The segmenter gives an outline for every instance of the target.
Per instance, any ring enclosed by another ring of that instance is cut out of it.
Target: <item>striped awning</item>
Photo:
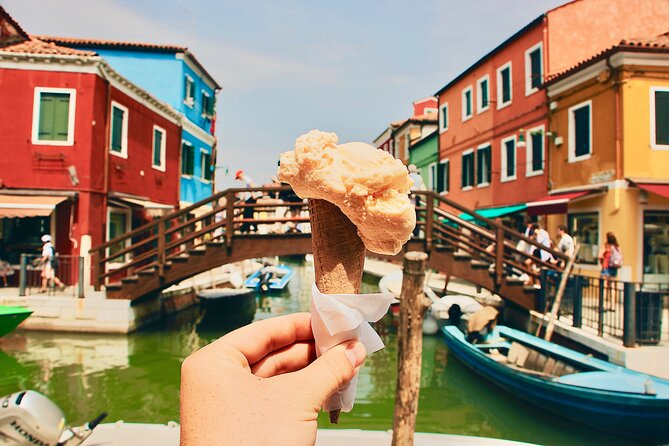
[[[49,196],[35,195],[25,196],[0,194],[0,218],[19,218],[30,217],[49,216],[54,210],[57,205],[69,198],[66,196]]]

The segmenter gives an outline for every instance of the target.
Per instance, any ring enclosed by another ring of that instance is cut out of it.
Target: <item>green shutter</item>
[[[202,152],[202,178],[206,180],[211,180],[212,176],[211,163],[211,157],[210,153]]]
[[[111,139],[111,151],[119,153],[122,153],[123,147],[123,122],[125,115],[123,110],[117,107],[113,106],[112,109],[112,123],[111,128],[112,132]]]
[[[532,143],[532,171],[543,171],[543,131],[538,133],[531,133]]]
[[[516,163],[515,156],[515,144],[514,140],[509,140],[505,142],[506,158],[506,177],[515,177],[515,167]]]
[[[182,175],[193,175],[194,171],[194,147],[187,143],[182,143]]]
[[[488,106],[488,81],[484,79],[481,83],[481,104],[482,108],[484,108]]]
[[[153,162],[154,166],[162,167],[162,143],[163,133],[157,129],[154,129],[154,134],[153,157]]]
[[[530,53],[531,73],[531,88],[540,88],[542,81],[542,72],[541,55],[541,51],[542,50],[538,49]]]
[[[511,95],[510,72],[510,68],[506,68],[501,72],[502,82],[502,102],[505,103],[511,100]]]
[[[573,111],[574,123],[575,129],[574,133],[575,137],[575,156],[577,157],[587,155],[591,152],[590,143],[590,106],[587,105]]]
[[[660,145],[669,145],[669,91],[655,91],[655,144]]]
[[[67,141],[69,134],[69,117],[70,93],[40,93],[39,123],[38,136],[39,140],[52,141]]]

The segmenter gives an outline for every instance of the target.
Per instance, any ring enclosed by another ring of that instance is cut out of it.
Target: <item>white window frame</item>
[[[204,148],[200,148],[200,166],[201,170],[199,178],[201,182],[208,184],[211,184],[211,180],[207,180],[204,176],[205,172],[205,168],[203,160],[203,154],[209,154],[210,152]]]
[[[489,162],[492,163],[492,146],[490,142],[486,142],[477,146],[476,153],[474,157],[474,182],[477,188],[482,188],[491,186],[492,179],[487,177],[487,181],[482,183],[478,183],[478,176],[476,175],[477,171],[478,161],[478,153],[480,149],[488,148],[489,158]],[[492,166],[490,165],[490,172],[490,176],[492,176]]]
[[[31,143],[34,145],[72,146],[74,143],[74,135],[76,111],[76,89],[64,88],[35,87],[34,92],[32,131]],[[68,138],[64,141],[39,140],[39,132],[41,93],[66,93],[70,95],[70,99],[68,113]]]
[[[436,171],[438,163],[437,162],[433,162],[428,165],[429,179],[429,184],[428,188],[432,191],[436,191],[435,186],[436,188],[436,176],[437,172]]]
[[[508,182],[513,181],[517,179],[518,169],[518,155],[517,138],[515,134],[511,135],[511,136],[501,139],[500,143],[501,155],[501,169],[500,182]],[[514,175],[510,176],[507,176],[508,158],[507,159],[506,143],[509,141],[513,141],[514,145]]]
[[[571,163],[586,160],[591,158],[594,149],[592,140],[593,136],[592,115],[593,111],[592,100],[588,100],[568,108],[568,162]],[[575,125],[573,116],[573,112],[578,109],[585,106],[589,106],[589,145],[590,151],[587,155],[575,156]]]
[[[189,95],[183,99],[184,104],[190,108],[193,108],[195,103],[195,98],[194,94],[195,90],[195,81],[190,75],[186,74],[185,73],[185,78],[184,82],[187,84],[189,81],[191,86],[190,91],[190,95]]]
[[[151,160],[152,168],[159,171],[166,172],[166,145],[167,133],[165,129],[156,125],[153,125],[152,136],[152,147]],[[160,165],[155,165],[154,160],[155,140],[156,131],[162,134],[160,152]]]
[[[484,112],[490,108],[491,99],[490,94],[490,77],[487,73],[486,75],[477,80],[476,84],[477,86],[477,113],[479,114]],[[482,90],[481,86],[484,81],[486,81],[488,102],[486,106],[482,106],[482,98],[483,100]]]
[[[202,105],[202,112],[201,114],[202,118],[209,119],[213,117],[213,114],[209,115],[207,111],[204,107],[204,102]],[[201,92],[202,93],[201,97],[205,95],[208,99],[208,101],[213,99],[212,98],[212,97],[206,90],[202,89]]]
[[[448,158],[444,158],[438,163],[436,168],[437,172],[437,176],[438,174],[438,170],[440,169],[441,165],[447,165],[449,174],[445,186],[446,191],[438,192],[440,196],[444,196],[448,194],[450,190],[450,159]]]
[[[541,82],[543,83],[544,76],[543,63],[543,45],[541,41],[531,47],[525,51],[525,96],[528,96],[537,92],[540,88],[532,88],[532,80],[531,63],[530,54],[539,49],[540,54],[541,74]]]
[[[544,174],[546,162],[546,138],[545,125],[540,125],[527,130],[525,135],[526,143],[526,177],[532,177]],[[540,132],[542,136],[543,147],[542,148],[542,169],[537,171],[532,170],[533,160],[533,143],[531,135],[534,132]]]
[[[463,162],[465,155],[472,154],[473,168],[474,166],[473,172],[472,185],[467,185],[469,186],[462,187],[462,179],[461,182],[461,190],[464,191],[468,191],[473,189],[474,188],[474,184],[476,181],[476,161],[475,157],[474,150],[473,148],[466,150],[462,152],[461,157],[461,176],[464,165],[464,162]]]
[[[657,144],[655,139],[656,127],[656,118],[655,113],[656,109],[655,105],[655,92],[669,92],[669,87],[652,86],[650,89],[650,96],[649,100],[650,104],[650,145],[652,149],[657,150],[669,150],[669,144]]]
[[[129,110],[128,108],[115,101],[111,101],[109,120],[109,153],[115,156],[120,157],[126,159],[128,158],[128,132]],[[113,127],[112,123],[113,117],[113,111],[114,107],[118,108],[124,112],[124,116],[122,128],[122,142],[121,152],[116,152],[112,150],[112,143]]]
[[[110,241],[110,226],[111,214],[112,212],[125,214],[126,222],[126,228],[129,233],[132,229],[132,213],[131,209],[127,208],[118,207],[112,206],[108,206],[107,209],[106,232],[106,241]],[[114,261],[109,263],[109,265],[122,265],[130,261],[129,257],[132,253],[126,253],[121,257],[124,261],[119,261],[119,257],[116,257]],[[127,248],[131,242],[131,238],[125,239],[125,244],[124,248]],[[105,255],[108,256],[110,255],[109,247],[107,247],[105,251]]]
[[[499,67],[496,71],[497,87],[497,110],[502,109],[510,105],[513,101],[513,77],[512,62],[510,61]],[[509,70],[509,101],[506,102],[502,102],[503,94],[503,90],[502,77],[501,72],[508,68]]]
[[[462,121],[464,122],[472,118],[474,114],[474,97],[472,84],[464,88],[461,93],[462,99],[462,108],[461,113]],[[470,106],[471,112],[469,115],[465,115],[466,109],[466,94],[468,91],[470,94],[470,98],[471,102]]]
[[[449,103],[447,102],[440,106],[438,120],[439,118],[439,129],[440,133],[443,133],[449,130],[449,122],[450,118],[449,113],[450,112],[449,107]],[[445,117],[446,117],[445,124],[443,119],[444,115],[444,110],[446,110]]]

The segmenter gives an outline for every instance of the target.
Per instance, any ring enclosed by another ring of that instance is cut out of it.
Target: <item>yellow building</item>
[[[554,77],[546,83],[549,113],[548,137],[549,145],[549,196],[534,203],[528,203],[528,211],[535,215],[543,215],[548,228],[553,234],[558,224],[566,224],[569,231],[580,244],[578,267],[582,272],[597,274],[599,270],[598,257],[609,231],[616,235],[624,256],[624,266],[620,269],[618,278],[636,281],[669,283],[669,33],[655,38],[626,40],[569,70]]]

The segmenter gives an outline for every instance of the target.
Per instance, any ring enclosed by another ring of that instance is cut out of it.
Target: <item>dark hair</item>
[[[535,231],[541,228],[540,227],[538,224],[534,223],[533,223],[531,227],[531,231]]]
[[[557,229],[566,233],[567,231],[568,233],[567,228],[564,224],[561,224],[557,226]]]
[[[613,246],[617,247],[619,246],[617,240],[615,236],[612,232],[608,232],[606,235],[606,243]]]

